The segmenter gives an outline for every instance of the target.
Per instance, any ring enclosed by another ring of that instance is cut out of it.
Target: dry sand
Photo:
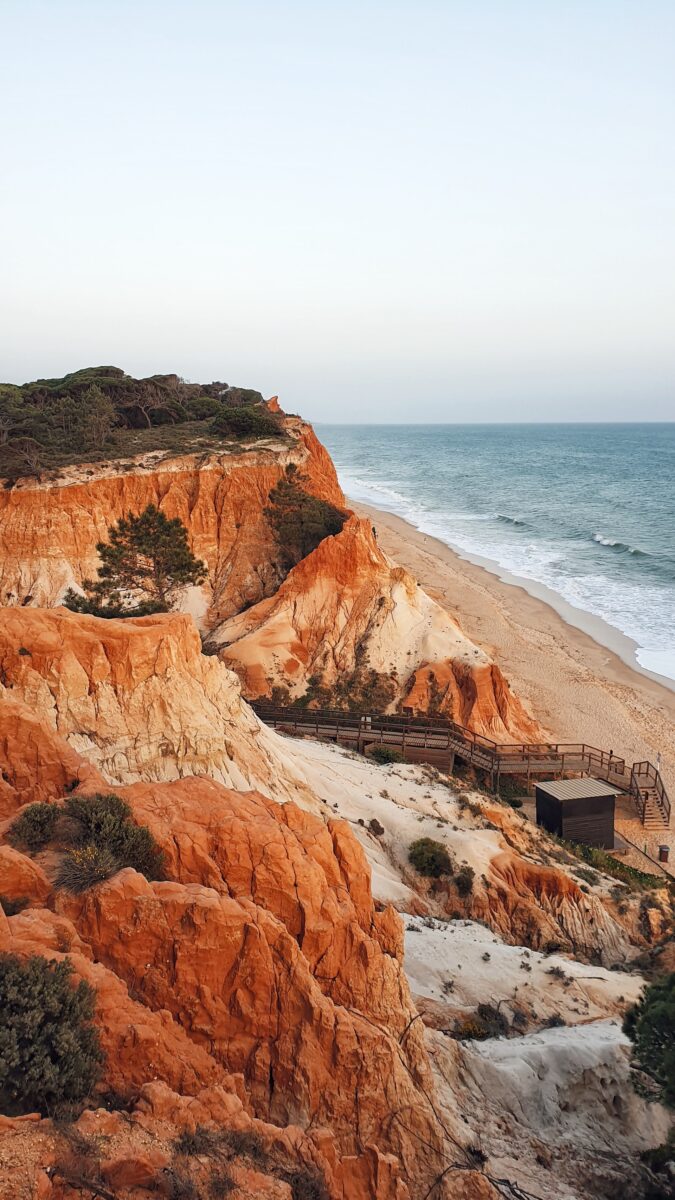
[[[645,759],[655,762],[660,751],[662,773],[671,801],[675,805],[675,692],[631,666],[615,651],[565,620],[551,605],[519,586],[505,582],[482,567],[463,558],[439,540],[418,531],[399,516],[358,503],[355,510],[373,520],[382,550],[410,571],[430,595],[452,613],[468,636],[495,658],[517,694],[555,741],[585,742],[625,757],[631,763]],[[658,843],[669,841],[675,850],[674,827],[664,836],[647,834],[637,820],[624,830],[630,838],[654,854]],[[625,652],[625,640],[598,621],[594,627]],[[628,817],[627,804],[620,805]],[[586,622],[591,629],[593,617]]]

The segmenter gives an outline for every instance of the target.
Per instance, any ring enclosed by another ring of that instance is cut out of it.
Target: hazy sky
[[[280,395],[283,405],[317,420],[675,419],[675,0],[310,0],[182,0],[0,0],[0,237],[1,241],[0,378],[17,382],[109,362],[135,374],[174,371],[192,380],[222,379]]]

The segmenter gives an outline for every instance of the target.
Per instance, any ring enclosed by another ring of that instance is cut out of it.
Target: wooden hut
[[[565,840],[597,847],[612,849],[614,845],[614,822],[616,789],[604,781],[586,777],[537,783],[535,787],[537,824]]]

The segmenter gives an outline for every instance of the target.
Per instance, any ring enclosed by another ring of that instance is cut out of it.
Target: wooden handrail
[[[312,731],[317,738],[322,734],[356,732],[359,738],[420,748],[453,751],[494,774],[502,766],[522,766],[524,775],[537,767],[537,759],[554,760],[559,770],[594,770],[603,774],[633,797],[641,819],[644,824],[648,793],[653,790],[665,823],[669,825],[671,806],[660,772],[648,761],[634,764],[628,774],[625,759],[585,743],[500,743],[450,720],[418,717],[408,714],[374,714],[333,709],[306,709],[276,706],[264,701],[253,701],[252,708],[265,723]]]

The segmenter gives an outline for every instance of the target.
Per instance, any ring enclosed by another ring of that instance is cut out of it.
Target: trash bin
[[[669,851],[670,847],[666,844],[661,844],[663,845],[659,845],[659,861],[666,863],[669,861]]]

